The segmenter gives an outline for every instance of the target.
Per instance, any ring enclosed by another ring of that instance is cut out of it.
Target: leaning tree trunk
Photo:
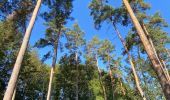
[[[124,87],[123,89],[122,79],[121,81],[122,77],[119,72],[118,76],[118,80],[120,84],[120,86],[122,90],[121,90],[124,96],[126,94],[125,91]],[[116,64],[116,70],[120,70],[118,68],[118,62],[116,62],[115,66]]]
[[[98,70],[99,77],[99,81],[102,88],[104,99],[105,100],[107,100],[106,90],[102,81],[102,77],[100,67],[99,69],[98,63],[97,54],[95,58],[96,60],[96,66]]]
[[[49,85],[48,88],[47,99],[45,100],[50,100],[51,96],[52,89],[52,85],[54,74],[56,64],[57,56],[58,42],[57,40],[57,43],[54,43],[54,52],[53,57],[51,70],[50,75]],[[59,39],[59,38],[58,37],[58,39]]]
[[[156,51],[155,47],[151,38],[150,37],[148,32],[144,24],[145,23],[142,23],[142,27],[144,31],[145,34],[146,32],[146,36],[147,36],[149,41],[151,45],[155,55],[164,73],[167,79],[170,81],[169,73],[166,71],[166,65],[162,64],[164,63],[164,61],[162,62],[160,57],[159,56],[159,55]]]
[[[148,56],[151,61],[153,66],[152,66],[157,75],[158,78],[164,93],[166,99],[169,100],[170,100],[170,83],[166,77],[166,75],[165,75],[163,70],[162,69],[160,64],[159,63],[159,62],[156,57],[153,50],[152,51],[152,47],[149,42],[146,36],[145,35],[144,31],[143,31],[141,26],[134,13],[128,1],[127,0],[123,0],[123,2],[131,18],[134,25],[141,40],[144,46],[146,53],[147,51]]]
[[[42,0],[38,0],[37,3],[37,4],[32,15],[32,17],[30,21],[29,25],[26,31],[25,35],[23,39],[23,43],[22,44],[16,60],[11,76],[11,77],[8,84],[7,89],[4,96],[3,100],[11,100],[13,95],[17,80],[21,66],[21,64],[23,60],[24,55],[28,45],[31,33],[32,30],[37,16],[40,6],[42,2]]]
[[[116,32],[116,33],[121,41],[123,45],[128,56],[128,59],[131,66],[132,72],[133,73],[136,86],[136,87],[140,94],[143,100],[146,100],[146,98],[142,89],[140,85],[139,79],[136,72],[134,64],[132,61],[131,55],[130,54],[123,39],[122,40],[122,35],[121,37],[120,33],[117,28],[115,24],[113,23],[115,22],[112,22],[114,29]],[[111,19],[111,21],[112,21],[112,20]]]

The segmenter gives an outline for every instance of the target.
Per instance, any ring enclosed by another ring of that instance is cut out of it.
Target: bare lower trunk
[[[76,59],[76,69],[77,73],[76,80],[76,100],[78,100],[79,96],[78,93],[79,95],[79,89],[78,82],[79,84],[78,78],[79,74],[78,73],[78,55],[76,51],[75,61]]]
[[[49,83],[47,96],[47,100],[50,100],[51,96],[52,88],[52,84],[54,73],[54,69],[56,68],[52,67],[51,70],[50,74],[50,78]]]
[[[132,61],[131,56],[129,52],[123,39],[122,40],[122,36],[121,36],[119,31],[118,31],[116,26],[113,21],[113,25],[115,32],[116,30],[116,33],[121,41],[124,47],[126,52],[128,55],[128,59],[131,66],[132,71],[134,78],[137,90],[138,90],[143,100],[146,100],[146,98],[142,89],[140,85],[139,79],[136,72],[134,64]]]
[[[57,42],[54,47],[54,52],[52,64],[50,75],[49,85],[48,88],[47,99],[45,100],[50,100],[51,96],[52,89],[52,85],[54,74],[56,63],[57,55],[57,51],[58,47],[57,49],[58,45],[58,42]]]
[[[104,99],[105,100],[107,100],[106,90],[102,81],[102,78],[101,71],[98,65],[98,60],[96,55],[96,66],[98,70],[99,77],[99,81],[102,88]]]
[[[146,53],[147,51],[148,56],[151,61],[153,66],[152,66],[157,75],[158,78],[160,83],[166,99],[169,100],[170,100],[170,83],[163,71],[160,64],[159,65],[159,61],[158,61],[156,56],[155,55],[153,49],[152,51],[152,47],[147,38],[145,35],[144,31],[143,31],[141,26],[134,13],[128,1],[126,0],[122,0],[131,18],[134,25],[141,40],[144,46]]]
[[[37,16],[37,14],[39,10],[42,0],[38,0],[37,3],[37,4],[32,15],[32,17],[30,21],[29,25],[27,29],[24,37],[23,42],[22,44],[16,60],[11,76],[11,77],[8,84],[7,89],[4,96],[3,100],[11,100],[13,95],[17,80],[21,66],[21,64],[23,60],[24,55],[27,48],[31,33],[33,27],[35,22],[35,20]]]

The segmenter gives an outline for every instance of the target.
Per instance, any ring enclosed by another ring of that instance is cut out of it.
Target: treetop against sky
[[[115,46],[115,52],[118,56],[119,55],[122,53],[122,48],[123,48],[121,43],[114,31],[111,24],[104,23],[99,31],[94,28],[94,22],[92,16],[90,16],[90,10],[88,7],[91,0],[74,0],[73,5],[73,11],[71,15],[75,19],[72,21],[68,21],[67,25],[65,26],[71,28],[74,23],[77,22],[82,30],[87,34],[85,34],[85,38],[88,42],[93,36],[97,35],[100,39],[104,40],[105,39],[109,39]],[[151,9],[149,9],[146,13],[151,15],[159,11],[162,16],[167,22],[169,25],[170,23],[170,14],[168,14],[170,10],[169,6],[170,2],[169,0],[164,0],[162,3],[162,0],[145,0],[146,3],[147,1],[150,5],[151,3]],[[30,42],[31,45],[34,45],[37,40],[42,37],[44,37],[45,29],[46,31],[46,26],[44,25],[45,21],[39,16],[35,24],[32,34]],[[118,25],[119,30],[123,37],[124,38],[127,34],[130,29],[128,31],[128,28],[124,27],[123,27],[120,25]],[[47,48],[39,49],[40,58],[41,57],[47,52],[52,49],[48,47]],[[121,0],[112,0],[111,5],[114,5],[112,6],[117,7],[121,5],[122,4]],[[40,12],[41,13],[48,10],[46,6],[42,5]],[[170,28],[168,27],[163,29],[167,32],[170,32]],[[63,52],[62,54],[59,50],[59,54],[58,58],[59,58],[65,53]],[[50,59],[46,61],[47,65],[51,63],[51,59]],[[66,42],[65,38],[61,40],[64,42]],[[168,45],[167,46],[169,49],[170,47],[169,45]],[[100,62],[101,66],[103,66],[102,62],[101,64]],[[67,52],[67,50],[64,51]],[[169,33],[168,35],[170,36]]]

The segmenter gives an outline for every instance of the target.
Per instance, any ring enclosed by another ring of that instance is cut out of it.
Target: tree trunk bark
[[[144,31],[145,34],[146,32],[146,37],[148,37],[148,39],[151,45],[157,59],[166,77],[170,82],[170,80],[169,76],[168,78],[169,74],[170,73],[166,72],[166,65],[163,64],[162,61],[159,60],[161,60],[157,52],[156,51],[156,50],[151,38],[150,37],[148,32],[144,24],[145,23],[142,23],[142,27]]]
[[[113,23],[115,22],[112,22],[114,29],[116,32],[116,33],[121,41],[124,47],[126,52],[127,52],[129,62],[131,66],[132,72],[133,73],[136,86],[137,89],[141,96],[143,100],[146,100],[146,98],[142,89],[140,85],[139,79],[136,72],[134,64],[132,61],[131,55],[130,54],[123,39],[122,40],[122,35],[121,37],[120,33],[117,28],[115,24]],[[112,20],[111,19],[111,21],[112,21]]]
[[[54,48],[54,52],[53,57],[51,70],[50,74],[50,78],[49,83],[47,96],[47,100],[50,100],[51,96],[52,89],[52,85],[54,74],[56,64],[57,56],[58,43],[53,44],[55,45]]]
[[[162,69],[161,68],[161,64],[160,66],[159,62],[154,54],[154,50],[153,52],[152,47],[150,44],[146,36],[145,35],[144,31],[143,31],[141,26],[134,13],[128,1],[126,0],[122,0],[131,18],[134,25],[141,40],[144,46],[146,53],[147,51],[148,56],[150,59],[153,65],[153,69],[154,69],[156,73],[162,88],[166,99],[169,100],[170,100],[170,83],[167,79]]]
[[[27,29],[24,37],[23,42],[22,44],[16,60],[11,76],[11,77],[8,84],[7,89],[4,96],[3,100],[11,100],[14,92],[15,87],[19,73],[21,66],[21,64],[23,60],[24,55],[28,45],[31,33],[32,30],[37,16],[38,12],[42,2],[42,0],[38,0],[37,3],[37,4],[32,15],[32,17],[30,21],[29,25]]]
[[[48,88],[47,99],[45,100],[50,100],[51,96],[52,88],[52,83],[54,75],[55,68],[57,59],[57,55],[59,40],[60,40],[61,30],[59,30],[59,32],[56,38],[58,40],[54,41],[54,52],[53,57],[51,70],[50,75],[49,85]]]
[[[96,66],[98,70],[99,77],[99,81],[102,88],[104,99],[105,100],[107,100],[106,90],[104,86],[101,78],[102,78],[101,71],[98,65],[98,59],[97,54],[95,58],[96,60]]]

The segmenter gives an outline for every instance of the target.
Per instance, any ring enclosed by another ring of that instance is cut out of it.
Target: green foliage
[[[100,57],[104,62],[109,64],[110,66],[110,62],[113,58],[114,57],[113,52],[115,48],[109,40],[103,40],[99,49],[99,55]]]
[[[78,62],[79,62],[77,66],[76,64],[77,64],[74,56],[76,55],[72,54],[70,56],[66,55],[62,57],[60,61],[60,65],[56,74],[56,80],[55,85],[56,89],[56,99],[62,98],[63,99],[75,99],[76,89],[76,79],[77,75],[79,75],[78,78],[79,79],[78,81],[79,91],[78,89],[79,99],[83,100],[87,100],[88,99],[93,100],[93,94],[91,89],[89,88],[88,83],[91,79],[91,75],[88,73],[86,73],[90,71],[90,68],[89,70],[88,66],[80,64],[80,58]],[[78,71],[76,68],[78,65]]]
[[[72,19],[70,16],[70,15],[72,11],[73,6],[72,4],[73,0],[45,0],[48,1],[47,3],[50,10],[49,12],[44,12],[42,15],[44,19],[48,22],[55,22],[55,26],[58,30],[59,29],[63,27],[63,25],[65,25],[68,19]]]
[[[47,82],[47,78],[48,79],[46,73],[48,70],[45,65],[41,64],[41,62],[35,51],[30,51],[30,49],[28,49],[26,54],[24,58],[24,61],[21,68],[21,72],[19,77],[19,81],[17,83],[17,97],[16,95],[17,100],[23,100],[23,98],[28,97],[26,98],[34,99],[40,97],[39,94],[43,92],[41,90],[43,89],[42,82],[44,82],[44,86]],[[5,21],[0,23],[0,77],[0,99],[2,98],[4,93],[7,82],[9,80],[13,64],[14,64],[20,44],[21,38],[21,33],[17,32],[17,30],[14,22],[12,21]],[[46,75],[45,77],[42,76]],[[45,89],[44,92],[46,91]]]
[[[91,17],[92,15],[94,20],[95,26],[98,30],[100,28],[102,23],[106,21],[108,22],[113,21],[115,23],[121,23],[123,25],[127,25],[129,23],[129,19],[128,15],[126,11],[123,7],[119,8],[115,8],[110,5],[109,4],[107,1],[103,0],[92,0],[91,4],[90,2],[89,8],[91,9]]]
[[[74,25],[73,23],[73,29],[70,29],[67,33],[66,31],[66,36],[67,40],[66,47],[67,48],[72,52],[78,52],[79,49],[79,52],[81,48],[85,43],[85,39],[83,38],[84,36],[84,32],[82,32],[78,24],[79,23],[75,23]]]
[[[1,91],[0,96],[1,99],[4,92],[6,85],[7,85],[6,82],[9,78],[10,74],[9,72],[11,71],[12,67],[12,66],[14,63],[18,49],[19,46],[18,46],[20,42],[21,34],[17,32],[16,33],[15,24],[12,22],[14,21],[3,21],[5,22],[0,22],[0,77],[1,75],[0,80],[0,93]]]
[[[48,80],[48,74],[50,67],[49,67],[46,65],[42,64],[42,62],[40,61],[36,51],[28,51],[25,56],[24,61],[22,65],[21,71],[17,85],[16,99],[19,100],[23,100],[25,98],[32,100],[33,99],[41,99],[45,98],[45,93],[47,92]]]

